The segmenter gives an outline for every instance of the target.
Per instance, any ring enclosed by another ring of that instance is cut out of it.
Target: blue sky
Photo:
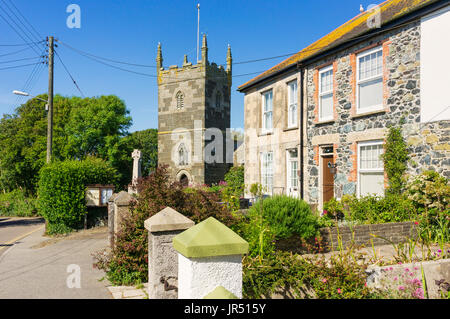
[[[191,62],[196,60],[197,22],[197,1],[201,4],[200,32],[208,34],[209,60],[218,64],[225,63],[227,44],[231,45],[234,62],[238,62],[295,53],[357,15],[361,3],[366,8],[371,4],[380,4],[381,0],[348,0],[344,1],[318,0],[311,1],[301,0],[247,0],[243,1],[227,0],[160,0],[94,0],[0,0],[0,15],[17,19],[8,8],[14,10],[11,1],[42,36],[52,35],[71,46],[95,55],[136,64],[155,65],[157,43],[162,43],[164,66],[181,65],[185,53]],[[90,60],[61,45],[56,49],[85,96],[95,96],[113,94],[124,100],[133,117],[133,125],[129,131],[157,128],[157,87],[155,78],[120,71]],[[16,89],[21,90],[33,70],[33,66],[0,71],[0,114],[13,112],[17,98],[11,92]],[[234,129],[243,127],[243,112],[244,96],[235,89],[258,74],[233,77],[231,125]],[[55,93],[68,96],[81,95],[55,56]],[[13,55],[1,56],[27,47],[16,47],[0,46],[0,68],[31,63],[33,60],[3,63],[1,62],[38,56],[30,49]],[[261,62],[235,65],[233,69],[233,75],[262,72],[286,58],[280,58]],[[19,44],[25,41],[0,17],[0,44]],[[81,7],[81,29],[71,29],[66,26],[67,16],[66,7],[73,3]],[[48,80],[48,71],[42,67],[39,78],[35,78],[30,94],[35,95],[47,92]],[[120,67],[155,76],[155,69],[113,64]]]

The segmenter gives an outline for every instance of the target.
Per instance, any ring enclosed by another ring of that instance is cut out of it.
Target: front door
[[[332,174],[330,170],[329,165],[333,164],[333,156],[322,156],[322,177],[323,175],[322,184],[323,193],[322,196],[322,202],[325,203],[330,200],[334,197],[334,175]]]

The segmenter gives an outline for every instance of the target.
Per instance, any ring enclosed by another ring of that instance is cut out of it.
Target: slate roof
[[[312,57],[319,53],[323,53],[330,49],[364,34],[370,29],[367,23],[368,18],[373,14],[373,10],[363,12],[336,29],[327,35],[290,57],[254,78],[238,87],[238,91],[243,91],[259,81],[268,77],[298,62],[300,62]],[[440,0],[388,0],[379,5],[381,14],[381,24],[382,26],[406,15]]]

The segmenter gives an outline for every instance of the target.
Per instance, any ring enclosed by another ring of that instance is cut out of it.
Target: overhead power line
[[[24,67],[27,66],[35,65],[43,63],[44,62],[38,62],[36,63],[25,64],[23,65],[13,66],[1,68],[0,69],[1,70],[11,69]]]
[[[13,2],[14,1],[9,0],[10,4],[12,5],[22,18],[31,28],[35,33],[36,34],[38,39],[44,38],[41,35],[34,27],[26,18],[16,6]],[[12,9],[11,11],[13,12]],[[6,5],[6,2],[5,3]]]
[[[5,15],[0,14],[0,17],[12,28],[15,33],[19,35],[22,40],[26,43],[29,43],[29,46],[38,54],[40,53],[35,49],[40,47],[36,44],[33,44],[37,41],[25,31],[23,29],[11,16],[1,5],[0,9],[2,9],[4,14],[11,20],[9,21],[3,16]],[[21,32],[17,31],[19,29]],[[15,26],[12,25],[14,24]]]
[[[0,64],[9,63],[15,62],[29,60],[36,59],[40,58],[39,59],[43,57],[41,56],[37,56],[39,57],[35,57],[25,58],[20,59],[5,61],[0,61]]]
[[[31,48],[27,47],[19,50],[4,54],[0,55],[0,57],[2,57],[16,54],[22,52],[23,52],[30,49]]]
[[[79,86],[64,63],[62,59],[56,50],[55,49],[55,53],[61,63],[69,76],[76,87],[84,99],[85,96],[81,90]]]

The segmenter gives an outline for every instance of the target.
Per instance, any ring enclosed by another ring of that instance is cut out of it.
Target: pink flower
[[[392,271],[393,269],[393,267],[390,267],[389,270]]]
[[[399,285],[398,290],[403,291],[405,290],[405,287],[404,286],[400,286]]]
[[[414,224],[417,225],[420,223],[416,221],[415,220]]]
[[[321,282],[326,283],[327,281],[327,279],[325,278],[321,280],[323,281]]]
[[[339,287],[337,290],[338,295],[339,294],[343,293],[342,292],[342,291]]]
[[[395,276],[393,280],[395,281],[399,280],[398,279],[397,275],[396,278]]]

